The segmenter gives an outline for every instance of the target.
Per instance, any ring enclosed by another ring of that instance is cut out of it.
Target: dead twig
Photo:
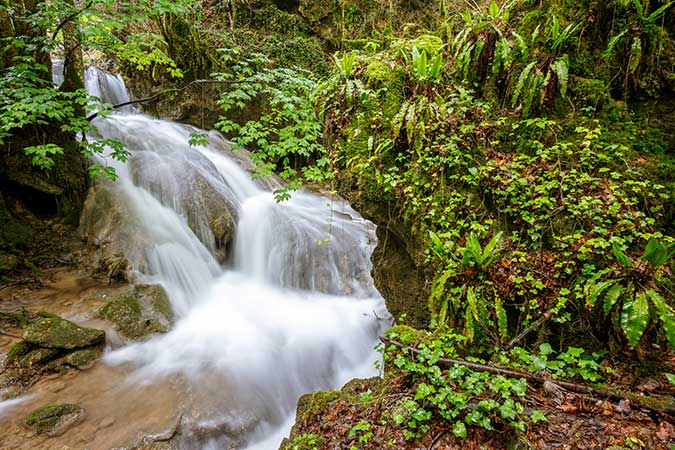
[[[543,316],[542,316],[534,322],[524,329],[510,341],[506,345],[503,350],[509,350],[517,343],[530,333],[552,317],[553,313],[553,309],[546,311]]]

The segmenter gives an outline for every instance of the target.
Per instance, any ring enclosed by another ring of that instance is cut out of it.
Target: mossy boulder
[[[30,351],[24,356],[19,360],[19,365],[26,368],[30,367],[39,366],[51,360],[58,355],[60,351],[58,349],[46,348],[37,348]]]
[[[101,330],[79,326],[74,323],[64,319],[55,317],[41,319],[27,326],[24,332],[24,341],[35,346],[45,348],[70,350],[80,348],[95,346],[105,342],[105,332]]]
[[[25,424],[37,434],[44,434],[51,437],[58,436],[64,433],[69,428],[77,424],[83,419],[85,412],[83,408],[77,405],[71,404],[63,404],[59,405],[50,405],[39,408],[33,411],[26,417]]]
[[[335,2],[330,0],[326,1],[306,0],[300,0],[298,10],[301,16],[308,20],[310,23],[314,23],[318,22],[332,14],[335,8]]]
[[[153,333],[162,333],[168,331],[174,317],[168,297],[162,287],[157,285],[140,285],[132,288],[133,289],[128,295],[111,300],[99,312],[100,316],[112,322],[122,337],[130,341],[142,339]]]

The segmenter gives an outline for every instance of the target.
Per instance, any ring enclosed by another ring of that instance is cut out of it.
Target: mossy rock
[[[57,349],[47,348],[38,348],[31,351],[19,360],[19,365],[25,368],[28,368],[42,365],[48,362],[57,356],[61,352]]]
[[[60,405],[50,405],[42,407],[33,411],[26,417],[25,424],[31,429],[38,434],[44,434],[51,437],[58,436],[64,433],[67,429],[80,422],[83,418],[85,413],[84,409],[77,405],[71,404],[62,404]]]
[[[65,366],[69,366],[81,370],[90,368],[94,364],[101,354],[101,349],[98,347],[92,347],[71,352],[59,359],[55,361],[55,364],[60,367]]]
[[[310,23],[314,23],[318,22],[332,14],[335,8],[335,3],[332,1],[300,0],[298,10],[301,16],[308,20]]]
[[[341,397],[341,391],[319,391],[317,392],[304,395],[298,400],[297,409],[297,416],[300,420],[313,411],[319,411],[324,409],[329,404]]]
[[[167,332],[174,319],[173,312],[167,295],[161,286],[153,285],[140,285],[135,287],[133,292],[121,298],[110,300],[100,311],[100,315],[114,324],[116,329],[126,340],[138,340],[146,337],[151,334]]]
[[[18,361],[23,357],[29,353],[35,347],[25,341],[20,341],[14,345],[10,350],[7,355],[6,361],[8,365]]]
[[[24,332],[24,340],[29,343],[39,347],[71,350],[79,348],[89,347],[101,344],[105,342],[105,332],[101,330],[79,326],[74,323],[64,319],[55,317],[44,318],[27,326]]]

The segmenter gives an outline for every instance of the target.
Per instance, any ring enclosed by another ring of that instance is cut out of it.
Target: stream
[[[378,375],[373,363],[380,357],[373,348],[390,323],[384,301],[372,283],[370,257],[376,245],[375,226],[364,219],[343,200],[304,191],[295,192],[291,200],[277,204],[272,191],[281,184],[273,179],[251,179],[251,164],[244,151],[230,152],[231,145],[219,133],[209,132],[207,146],[191,146],[188,141],[197,128],[152,118],[130,107],[94,121],[101,137],[120,139],[132,156],[123,164],[107,158],[104,162],[114,166],[119,177],[113,188],[116,196],[127,206],[125,219],[135,231],[127,257],[134,267],[136,280],[163,285],[179,320],[168,333],[106,352],[103,362],[109,366],[131,367],[130,384],[150,384],[178,376],[188,381],[192,401],[181,418],[180,449],[209,450],[237,448],[276,450],[291,426],[299,396],[316,390],[339,389],[347,380]],[[91,67],[86,72],[86,89],[105,102],[116,104],[129,100],[122,78]],[[226,206],[234,225],[234,236],[223,253],[212,230],[213,203]]]

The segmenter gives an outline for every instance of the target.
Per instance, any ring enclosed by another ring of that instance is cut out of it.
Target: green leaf
[[[535,423],[544,422],[548,422],[548,420],[544,414],[539,410],[533,410],[531,416],[531,420]]]
[[[608,288],[615,283],[615,280],[611,280],[607,281],[603,281],[598,283],[593,284],[589,295],[588,296],[586,301],[588,306],[592,307],[594,306],[600,294]]]
[[[632,260],[626,255],[618,242],[614,241],[612,245],[612,251],[615,258],[619,263],[628,268],[632,267]]]
[[[675,385],[675,374],[665,373],[667,379],[670,384]]]
[[[622,285],[617,283],[609,289],[606,294],[604,298],[603,307],[604,314],[608,314],[615,304],[621,295],[623,293],[624,289]]]
[[[658,268],[670,259],[673,255],[673,253],[669,251],[667,247],[659,242],[657,239],[652,236],[649,240],[645,248],[642,258],[647,260],[654,268]]]
[[[675,2],[669,2],[656,10],[646,18],[647,23],[648,22],[653,23],[672,6]]]
[[[568,83],[569,77],[569,63],[567,55],[566,55],[554,62],[551,66],[551,70],[555,73],[557,78],[561,96],[564,98],[566,94],[567,90]]]
[[[645,292],[657,308],[659,317],[662,323],[669,345],[673,348],[675,348],[675,312],[671,306],[667,304],[664,298],[657,292],[653,289],[647,289]]]
[[[467,435],[467,430],[466,425],[462,422],[457,421],[453,425],[453,429],[452,427],[453,434],[457,437],[461,438],[465,438]]]
[[[634,298],[624,300],[623,309],[621,315],[621,325],[631,347],[636,347],[646,328],[649,320],[649,303],[646,295],[644,291],[640,291],[635,294]]]
[[[609,62],[614,52],[615,48],[620,41],[626,34],[629,30],[625,30],[617,35],[611,38],[603,55],[605,60],[605,62]]]

